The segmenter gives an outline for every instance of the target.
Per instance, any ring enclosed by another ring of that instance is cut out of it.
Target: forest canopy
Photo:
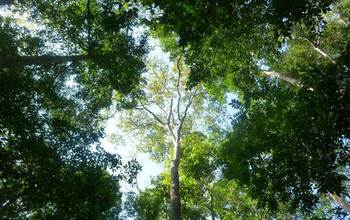
[[[5,0],[0,3],[0,216],[5,219],[231,219],[350,219],[349,175],[350,116],[350,0],[266,0],[236,1],[110,0]],[[115,132],[120,140],[127,136],[133,139],[139,152],[145,153],[165,169],[145,188],[139,188],[137,181],[142,167],[136,158],[126,159],[105,149],[106,122],[117,115],[118,121]],[[125,192],[122,184],[129,184],[133,191]]]

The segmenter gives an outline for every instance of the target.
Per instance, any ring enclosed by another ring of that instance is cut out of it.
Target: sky
[[[139,189],[143,190],[149,186],[151,182],[152,177],[155,177],[159,174],[164,171],[164,164],[159,163],[152,161],[146,153],[138,152],[137,153],[135,140],[131,137],[126,137],[124,141],[120,142],[113,140],[112,136],[117,133],[116,131],[120,132],[118,126],[118,118],[119,116],[117,112],[115,115],[106,122],[105,129],[106,134],[105,138],[101,142],[101,146],[109,152],[118,154],[122,157],[125,162],[131,159],[136,158],[142,167],[142,171],[138,174],[137,179],[137,184]],[[150,50],[147,58],[157,57],[158,60],[168,63],[170,62],[169,53],[163,52],[160,45],[159,41],[151,38],[150,37],[149,42]],[[124,192],[132,191],[136,192],[137,191],[136,187],[132,187],[130,184],[123,182],[121,185],[121,190]],[[142,28],[134,29],[134,35],[137,36],[143,32]]]
[[[106,134],[105,138],[101,141],[101,145],[105,150],[109,152],[118,154],[122,157],[123,161],[127,161],[136,158],[142,167],[142,171],[138,174],[137,181],[138,187],[142,190],[150,185],[151,178],[156,176],[163,171],[164,167],[163,165],[155,162],[149,159],[148,155],[145,153],[137,152],[136,149],[135,143],[132,137],[128,137],[123,144],[118,144],[118,142],[112,140],[111,136],[116,133],[119,129],[117,125],[118,125],[118,115],[117,115],[107,121],[105,129]],[[121,191],[126,192],[132,191],[136,192],[136,188],[124,182],[121,185]]]

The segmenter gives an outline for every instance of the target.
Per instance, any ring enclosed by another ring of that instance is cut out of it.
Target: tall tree
[[[146,76],[147,80],[139,92],[140,96],[135,100],[136,107],[122,116],[125,130],[134,131],[140,138],[140,145],[144,151],[150,152],[152,157],[160,161],[170,160],[169,167],[171,184],[170,187],[170,219],[180,219],[180,201],[179,166],[181,159],[181,149],[183,138],[193,129],[202,129],[199,124],[205,122],[206,117],[211,119],[213,125],[211,129],[215,129],[215,120],[220,120],[220,117],[215,118],[215,114],[218,115],[217,109],[213,101],[210,105],[210,100],[204,97],[208,97],[202,87],[198,86],[188,90],[186,88],[186,81],[190,70],[185,66],[181,57],[178,57],[175,63],[172,63],[171,69],[167,64],[152,62]],[[204,107],[208,108],[207,115],[201,111]],[[197,122],[196,119],[201,119],[201,122]]]
[[[164,11],[155,20],[155,27],[161,37],[175,31],[179,39],[174,45],[185,46],[186,61],[192,65],[192,83],[207,79],[208,83],[207,87],[213,92],[236,89],[246,109],[254,108],[251,112],[259,112],[262,116],[252,119],[247,116],[243,123],[252,123],[249,127],[237,128],[251,134],[241,140],[236,138],[235,142],[242,143],[251,150],[244,150],[241,154],[248,154],[254,162],[258,154],[262,162],[275,157],[282,161],[278,165],[289,164],[284,160],[296,162],[292,171],[286,165],[286,170],[276,168],[272,174],[281,174],[280,178],[259,181],[273,192],[285,190],[283,195],[296,201],[295,206],[304,204],[306,208],[314,205],[319,195],[312,190],[319,186],[323,192],[326,188],[337,193],[343,191],[344,175],[338,172],[347,162],[347,144],[348,126],[342,122],[348,122],[347,100],[348,96],[349,44],[348,40],[349,20],[349,1],[291,1],[287,4],[283,1],[248,1],[232,3],[228,1],[212,2],[144,1],[146,3],[154,3]],[[309,170],[296,166],[299,160],[307,156],[297,149],[312,149],[308,159],[327,166],[313,171],[312,165],[308,166]],[[294,154],[285,149],[286,154],[279,154],[273,145],[280,150],[284,146],[273,141],[294,142],[287,139],[295,134],[287,129],[296,130],[296,144],[289,148]],[[247,169],[251,167],[246,160],[231,154],[231,156],[241,162],[231,164],[231,173],[243,174],[245,170],[240,170],[239,163],[244,163]],[[278,86],[270,88],[263,80],[267,76],[278,77]],[[280,182],[271,183],[268,181],[279,181],[284,175],[288,176],[292,173],[287,181],[295,182],[288,187]],[[264,133],[265,125],[271,122],[277,123],[270,128],[274,131]],[[253,171],[271,172],[262,165],[258,165]],[[327,182],[333,179],[337,182],[336,186],[323,186]],[[275,201],[279,194],[270,194],[266,191],[266,196]],[[263,146],[258,153],[254,151],[254,145]],[[321,134],[328,134],[326,139],[320,138],[318,133],[312,131],[317,131]],[[240,148],[231,146],[232,151],[240,153]],[[268,101],[260,98],[265,94],[270,94]],[[325,146],[331,145],[331,147],[318,148],[316,143]],[[290,112],[284,116],[284,111],[289,111],[285,106],[290,106]],[[260,137],[257,142],[248,142],[256,137]],[[277,117],[269,119],[265,112]],[[260,105],[261,112],[251,105]],[[301,134],[302,127],[306,127],[305,135]],[[266,173],[259,173],[255,176],[261,178]],[[271,135],[281,132],[286,136]],[[322,117],[332,112],[328,119]],[[305,116],[305,120],[293,120]],[[271,141],[265,146],[263,141]],[[273,126],[281,128],[275,131]],[[288,81],[287,86],[281,81]],[[272,107],[265,106],[268,102]],[[282,105],[276,107],[277,102]],[[250,99],[258,101],[253,103]],[[332,96],[332,101],[327,99]],[[271,101],[274,97],[278,100]],[[284,93],[286,88],[288,95]],[[286,125],[286,129],[280,127]],[[332,132],[327,129],[333,128]]]

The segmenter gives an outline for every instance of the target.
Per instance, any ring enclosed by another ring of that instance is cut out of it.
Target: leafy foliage
[[[312,28],[321,17],[321,13],[327,10],[332,1],[317,1],[301,0],[286,2],[281,0],[265,1],[203,1],[199,2],[177,1],[162,1],[144,0],[143,2],[147,5],[153,4],[163,10],[163,14],[156,19],[157,22],[166,26],[168,30],[173,31],[179,35],[183,43],[193,42],[205,36],[209,36],[218,29],[225,28],[240,28],[240,24],[247,26],[257,23],[259,25],[263,22],[273,24],[283,33],[288,33],[292,25],[296,22],[302,22],[307,23]]]
[[[180,165],[180,189],[182,209],[181,211],[183,219],[203,219],[210,216],[222,219],[260,219],[267,215],[265,211],[257,209],[256,201],[252,200],[248,195],[236,182],[223,179],[218,180],[214,177],[217,170],[215,145],[205,136],[197,131],[187,136],[182,143],[182,161]],[[133,207],[129,213],[131,217],[136,216],[141,219],[167,219],[169,196],[167,191],[170,186],[170,177],[167,172],[160,175],[152,181],[151,187],[146,189],[133,197],[129,200],[128,207]]]
[[[15,19],[0,17],[0,191],[0,215],[7,219],[116,219],[121,211],[121,197],[119,181],[125,180],[131,184],[141,168],[134,159],[122,165],[120,156],[103,151],[99,143],[105,132],[103,126],[113,103],[117,101],[117,109],[126,108],[121,117],[124,130],[137,135],[140,149],[151,154],[152,159],[165,162],[174,175],[162,174],[152,182],[152,187],[137,194],[129,194],[126,204],[128,214],[138,219],[166,219],[171,202],[168,190],[174,190],[179,167],[183,219],[203,219],[208,217],[224,219],[311,218],[332,218],[331,213],[335,207],[326,197],[332,195],[341,200],[348,189],[348,179],[350,131],[349,81],[350,57],[349,0],[241,1],[177,1],[163,0],[121,1],[103,0],[55,1],[30,0],[12,4],[11,12],[27,12],[28,20],[21,24]],[[140,17],[150,19],[146,22],[176,62],[167,65],[150,61],[144,79],[141,74],[144,70],[144,55],[147,51],[146,36],[135,38],[133,28],[140,23]],[[235,109],[232,118],[233,130],[218,150],[217,146],[226,133],[223,118],[225,93],[235,91],[238,97],[230,103]],[[219,175],[221,167],[224,178]]]
[[[143,69],[142,56],[144,50],[132,42],[132,38],[116,29],[113,37],[102,29],[96,30],[95,34],[111,37],[108,48],[120,51],[117,58],[122,62],[131,62],[127,69],[123,63],[110,62],[102,68],[93,68],[101,63],[77,62],[41,62],[53,54],[54,47],[61,46],[62,57],[68,57],[73,54],[64,54],[69,48],[78,53],[83,50],[77,39],[68,32],[76,28],[74,33],[83,37],[85,32],[77,27],[81,10],[76,3],[61,5],[59,13],[54,12],[56,1],[27,1],[21,10],[26,9],[43,22],[54,37],[50,41],[48,33],[39,28],[32,30],[17,24],[14,19],[0,17],[1,30],[0,55],[1,59],[11,58],[17,65],[1,65],[0,72],[1,89],[0,94],[0,160],[1,164],[0,175],[0,215],[7,219],[47,218],[52,219],[104,219],[118,216],[121,203],[121,194],[119,190],[119,181],[124,179],[132,183],[140,167],[135,160],[123,165],[119,156],[107,152],[102,149],[99,142],[104,135],[103,124],[106,118],[102,113],[111,106],[113,93],[125,94],[131,91],[138,80],[139,72]],[[18,62],[29,57],[36,62],[31,64]],[[59,20],[45,20],[59,15]],[[39,58],[41,64],[37,65]],[[16,5],[15,10],[20,9]]]
[[[143,3],[151,8],[158,7],[161,11],[154,10],[156,14],[155,19],[150,21],[151,25],[162,39],[175,34],[177,38],[177,47],[182,47],[186,57],[186,61],[192,69],[189,86],[195,85],[199,82],[206,82],[210,90],[214,93],[230,90],[234,88],[247,92],[254,81],[259,69],[258,61],[262,59],[271,59],[277,51],[283,36],[290,36],[294,25],[302,22],[312,34],[312,40],[320,32],[320,28],[324,23],[321,15],[330,9],[330,4],[336,1],[315,1],[301,0],[285,2],[281,0],[265,1],[202,1],[198,2],[178,1],[160,1],[144,0]],[[169,44],[172,50],[174,43]]]
[[[264,204],[269,204],[271,209],[276,209],[279,201],[291,201],[292,207],[300,207],[305,211],[312,209],[322,193],[344,193],[344,184],[347,179],[342,170],[348,166],[349,112],[349,82],[348,61],[343,62],[342,56],[348,57],[347,52],[343,53],[339,51],[339,58],[336,65],[326,58],[322,60],[316,57],[306,60],[295,55],[296,51],[300,54],[310,53],[310,51],[298,50],[299,45],[292,45],[291,49],[286,53],[284,62],[294,66],[301,77],[302,87],[296,90],[274,81],[270,82],[260,80],[259,87],[252,94],[249,107],[239,120],[228,140],[223,146],[223,153],[226,163],[225,172],[227,176],[239,178],[242,183],[249,184],[251,193]],[[294,55],[290,57],[289,51]]]
[[[141,151],[149,153],[152,159],[161,162],[166,161],[169,157],[174,142],[173,135],[178,135],[176,130],[178,129],[181,123],[183,123],[178,138],[181,139],[187,136],[192,131],[197,129],[206,133],[217,132],[219,140],[223,135],[219,132],[224,131],[225,127],[220,127],[225,113],[221,103],[209,97],[203,87],[199,86],[190,90],[187,89],[186,84],[190,70],[184,64],[180,57],[177,63],[173,62],[169,64],[164,63],[158,60],[150,60],[147,74],[145,74],[143,81],[133,99],[128,99],[130,97],[121,97],[126,98],[135,108],[127,109],[121,112],[121,119],[119,125],[129,136],[132,136]],[[188,104],[188,108],[185,119],[181,122],[186,110]],[[126,103],[126,101],[121,102]],[[170,128],[168,126],[169,122]]]

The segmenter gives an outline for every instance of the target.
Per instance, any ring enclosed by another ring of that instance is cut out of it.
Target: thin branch
[[[305,37],[301,38],[303,39],[310,43],[311,46],[318,54],[327,59],[333,64],[337,66],[338,68],[342,69],[342,67],[337,63],[338,62],[334,59],[320,48],[315,45],[312,41]],[[345,65],[343,67],[348,68]]]
[[[169,109],[169,111],[167,119],[167,126],[171,134],[174,139],[175,142],[177,138],[174,133],[173,128],[171,125],[170,120],[171,120],[173,105],[173,97],[172,95],[170,104]]]
[[[171,114],[172,124],[175,126],[176,125],[174,113],[172,110]]]
[[[141,102],[140,101],[141,107],[142,105],[143,110],[147,111],[151,116],[154,116],[152,117],[162,125],[165,125],[165,123],[153,112],[148,108]],[[140,110],[142,110],[141,108]]]
[[[177,65],[178,77],[176,87],[178,95],[177,106],[177,110],[178,120],[181,120],[180,111],[180,107],[181,95],[179,87],[180,85],[181,75],[181,71],[180,66],[181,56],[180,56],[177,61]]]
[[[330,63],[334,63],[333,64],[338,66],[338,63],[331,57],[323,51],[312,42],[311,41],[307,39],[307,40],[315,51],[320,55],[325,58],[326,58],[332,62]]]
[[[161,107],[158,103],[155,102],[151,102],[158,107],[164,114],[166,118],[168,118],[168,114],[165,109]]]
[[[134,106],[134,109],[144,111],[142,110],[146,110],[142,107],[140,107],[136,106],[135,108]]]
[[[170,125],[171,116],[173,107],[173,96],[171,96],[170,106],[169,107],[169,111],[167,119],[167,124]]]
[[[188,102],[185,108],[184,113],[179,123],[179,126],[177,130],[177,136],[180,137],[181,132],[183,124],[187,116],[188,111],[190,106],[191,106],[192,103],[194,98],[198,95],[197,92],[197,90],[194,90],[193,94],[191,91]]]

